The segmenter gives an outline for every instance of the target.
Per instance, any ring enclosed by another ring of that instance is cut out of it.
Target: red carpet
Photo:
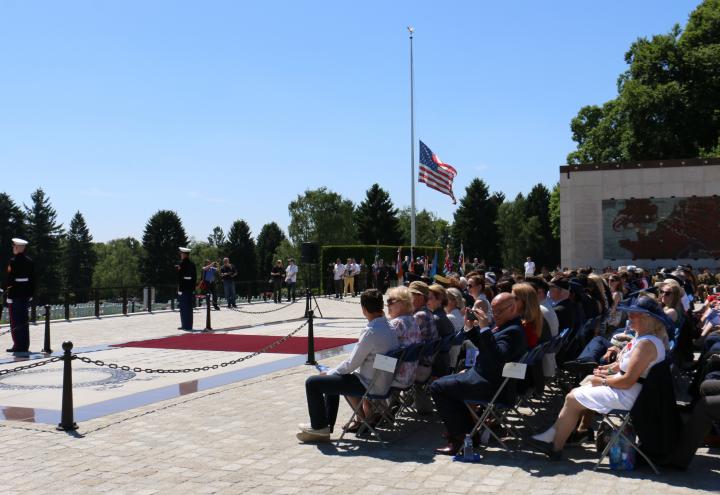
[[[206,334],[189,334],[149,340],[130,342],[113,346],[116,347],[134,347],[168,349],[197,350],[204,350],[234,352],[255,352],[278,340],[282,336],[216,334],[208,333]],[[275,353],[296,354],[306,354],[308,349],[307,337],[291,337],[287,341],[267,352]],[[315,337],[315,351],[333,348],[356,342],[358,339],[344,338],[325,338]]]

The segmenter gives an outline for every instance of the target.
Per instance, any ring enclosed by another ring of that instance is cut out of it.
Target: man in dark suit
[[[495,320],[496,327],[491,329],[487,315],[481,310],[475,310],[476,322],[466,335],[480,351],[474,367],[466,372],[440,378],[431,385],[430,392],[434,400],[439,414],[448,431],[448,445],[435,451],[439,454],[455,455],[462,446],[465,435],[471,431],[474,425],[471,417],[463,401],[469,399],[491,399],[503,381],[502,372],[505,363],[519,360],[527,351],[527,341],[518,314],[517,300],[512,293],[501,293],[492,300],[491,307]]]

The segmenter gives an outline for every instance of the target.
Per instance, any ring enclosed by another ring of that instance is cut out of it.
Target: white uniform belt
[[[183,277],[185,281],[186,280],[190,280],[193,278],[191,277]]]
[[[15,282],[28,282],[29,280],[29,278],[17,278],[16,277]]]

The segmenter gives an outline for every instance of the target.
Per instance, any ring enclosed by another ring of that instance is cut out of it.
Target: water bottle
[[[463,461],[474,461],[474,456],[472,436],[469,434],[467,434],[464,439],[463,454]]]
[[[613,470],[617,470],[621,469],[622,463],[622,449],[617,440],[610,449],[609,453],[609,457],[610,467]]]

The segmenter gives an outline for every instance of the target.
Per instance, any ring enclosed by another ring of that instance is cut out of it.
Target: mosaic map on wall
[[[603,252],[606,259],[720,258],[720,197],[692,197],[683,198],[623,199],[602,201],[603,219]]]

